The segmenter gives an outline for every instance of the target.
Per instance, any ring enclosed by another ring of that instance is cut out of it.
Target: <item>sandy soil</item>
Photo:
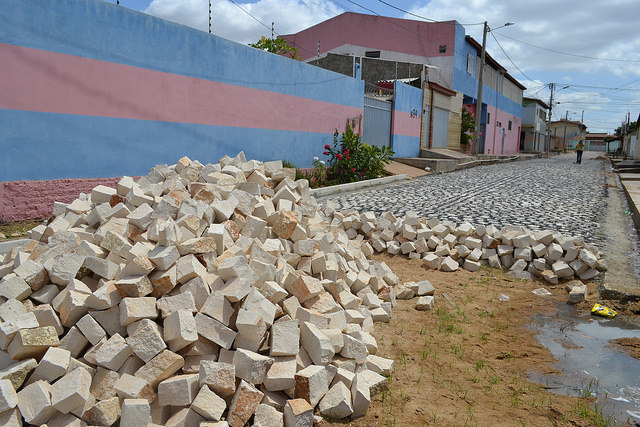
[[[554,310],[558,303],[566,303],[567,295],[563,285],[547,286],[540,282],[512,278],[500,271],[488,268],[472,273],[465,271],[446,273],[425,269],[420,261],[385,254],[374,256],[379,261],[385,261],[404,282],[428,279],[435,287],[435,309],[427,312],[414,310],[415,300],[399,301],[389,324],[376,324],[374,335],[379,344],[378,355],[395,360],[394,372],[390,378],[388,390],[373,397],[370,409],[365,417],[354,421],[325,423],[329,425],[346,424],[356,426],[419,426],[424,425],[447,426],[469,425],[482,426],[572,426],[609,425],[593,407],[592,399],[554,395],[541,385],[527,381],[528,372],[553,373],[553,359],[547,349],[540,345],[527,325],[535,313]],[[543,286],[551,292],[552,296],[540,297],[530,292]],[[634,307],[622,305],[616,308],[633,317]],[[589,310],[594,301],[592,297],[589,303],[581,303],[580,310]],[[589,291],[594,296],[596,283],[589,283]],[[509,295],[509,301],[500,301],[499,294]]]

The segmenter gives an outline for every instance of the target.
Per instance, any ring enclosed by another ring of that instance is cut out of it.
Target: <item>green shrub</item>
[[[337,184],[352,182],[380,177],[384,174],[384,165],[390,163],[394,152],[387,147],[381,148],[369,145],[361,141],[360,136],[354,133],[350,125],[342,135],[335,131],[333,146],[326,144],[324,154],[329,157],[326,178],[327,180]],[[313,163],[318,168],[316,164],[317,160]]]

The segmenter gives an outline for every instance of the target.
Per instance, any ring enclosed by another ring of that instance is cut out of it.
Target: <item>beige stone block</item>
[[[152,359],[167,347],[163,339],[163,332],[157,324],[151,320],[147,319],[143,319],[138,322],[129,325],[131,332],[126,339],[128,346],[132,349],[133,353],[146,363]]]
[[[64,333],[64,329],[57,314],[49,304],[43,304],[33,308],[32,312],[35,316],[38,322],[41,327],[47,326],[51,326],[55,328],[58,335],[59,336]]]
[[[158,388],[158,398],[160,406],[189,406],[195,398],[199,390],[198,379],[198,374],[184,374],[171,377],[159,383]]]
[[[200,365],[199,376],[199,385],[206,385],[217,394],[223,397],[229,396],[235,393],[236,389],[235,374],[235,367],[233,364],[227,363],[203,360]]]
[[[67,413],[79,407],[83,407],[89,398],[91,382],[91,376],[85,369],[77,368],[64,376],[51,386],[51,402],[55,409],[63,413]]]
[[[136,321],[143,319],[153,319],[157,318],[158,314],[156,306],[156,299],[152,297],[132,298],[126,297],[128,298],[123,298],[120,304],[120,322],[122,326],[126,326]]]
[[[313,408],[305,399],[299,398],[288,400],[287,401],[284,407],[283,418],[284,416],[284,425],[288,427],[291,426],[312,426],[314,423]]]
[[[7,350],[11,358],[15,360],[20,360],[32,357],[39,357],[45,353],[49,347],[58,345],[59,341],[55,328],[50,326],[36,328],[19,330],[9,345]]]
[[[130,355],[133,354],[132,349],[128,345],[124,338],[118,334],[116,334],[111,337],[102,345],[98,349],[95,354],[95,359],[96,363],[106,368],[113,370],[118,370]]]
[[[109,399],[96,402],[93,406],[85,411],[82,415],[82,419],[91,425],[110,426],[114,424],[119,419],[121,411],[119,400],[116,396]]]
[[[122,402],[120,424],[122,426],[147,426],[151,421],[151,409],[148,401],[144,399],[126,399]]]
[[[14,389],[19,390],[22,385],[29,374],[36,368],[37,364],[36,359],[27,359],[13,364],[1,370],[0,371],[0,379],[8,379],[13,385]]]
[[[46,423],[57,411],[51,404],[51,385],[45,381],[38,381],[25,387],[17,393],[18,401],[17,405],[20,412],[25,421],[30,424],[37,425]]]
[[[98,400],[105,400],[114,397],[117,393],[114,387],[116,383],[120,378],[120,375],[116,372],[99,366],[92,378],[90,389],[91,394]]]
[[[156,395],[152,386],[147,381],[140,377],[124,373],[120,377],[114,384],[114,390],[121,399],[125,399],[129,398],[134,399],[144,399],[151,403],[156,399]]]
[[[16,407],[18,403],[18,397],[11,381],[7,379],[2,379],[0,382],[0,413],[12,409]]]
[[[168,350],[164,350],[156,356],[137,371],[135,375],[147,381],[154,388],[162,381],[168,378],[184,366],[184,358],[181,356]]]
[[[89,343],[88,341],[80,331],[77,327],[73,326],[69,330],[61,340],[60,340],[58,348],[65,349],[70,351],[72,357],[78,357]]]
[[[29,379],[29,384],[39,380],[44,380],[51,383],[67,373],[71,359],[71,354],[68,350],[54,347],[50,347],[46,352],[40,361]]]

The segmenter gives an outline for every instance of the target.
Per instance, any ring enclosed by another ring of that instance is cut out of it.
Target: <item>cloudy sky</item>
[[[465,26],[466,33],[481,42],[483,20],[496,30],[487,36],[487,52],[496,59],[527,88],[525,95],[549,101],[549,83],[557,83],[553,119],[557,120],[567,114],[570,120],[580,120],[583,114],[589,132],[612,132],[630,112],[632,121],[636,120],[640,111],[640,7],[638,0],[540,0],[536,1],[510,0],[384,0],[400,9],[429,19],[442,20],[456,20]],[[272,21],[277,34],[293,33],[347,11],[419,20],[378,0],[259,0],[251,2],[244,0],[212,0],[212,33],[242,43],[256,41],[262,35],[270,36]],[[120,0],[121,5],[172,21],[208,31],[209,0]],[[515,22],[513,26],[497,29],[506,22]]]

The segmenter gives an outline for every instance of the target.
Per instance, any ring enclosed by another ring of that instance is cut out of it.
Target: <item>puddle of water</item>
[[[554,315],[536,315],[531,328],[539,332],[536,339],[549,350],[558,361],[553,367],[562,373],[558,375],[530,374],[528,379],[548,386],[551,392],[572,395],[580,395],[589,389],[597,399],[598,406],[606,417],[610,416],[621,422],[640,423],[640,361],[620,352],[617,348],[609,345],[609,340],[621,338],[640,338],[640,329],[621,318],[607,319],[591,316],[578,315],[574,306],[560,303],[558,312]]]

